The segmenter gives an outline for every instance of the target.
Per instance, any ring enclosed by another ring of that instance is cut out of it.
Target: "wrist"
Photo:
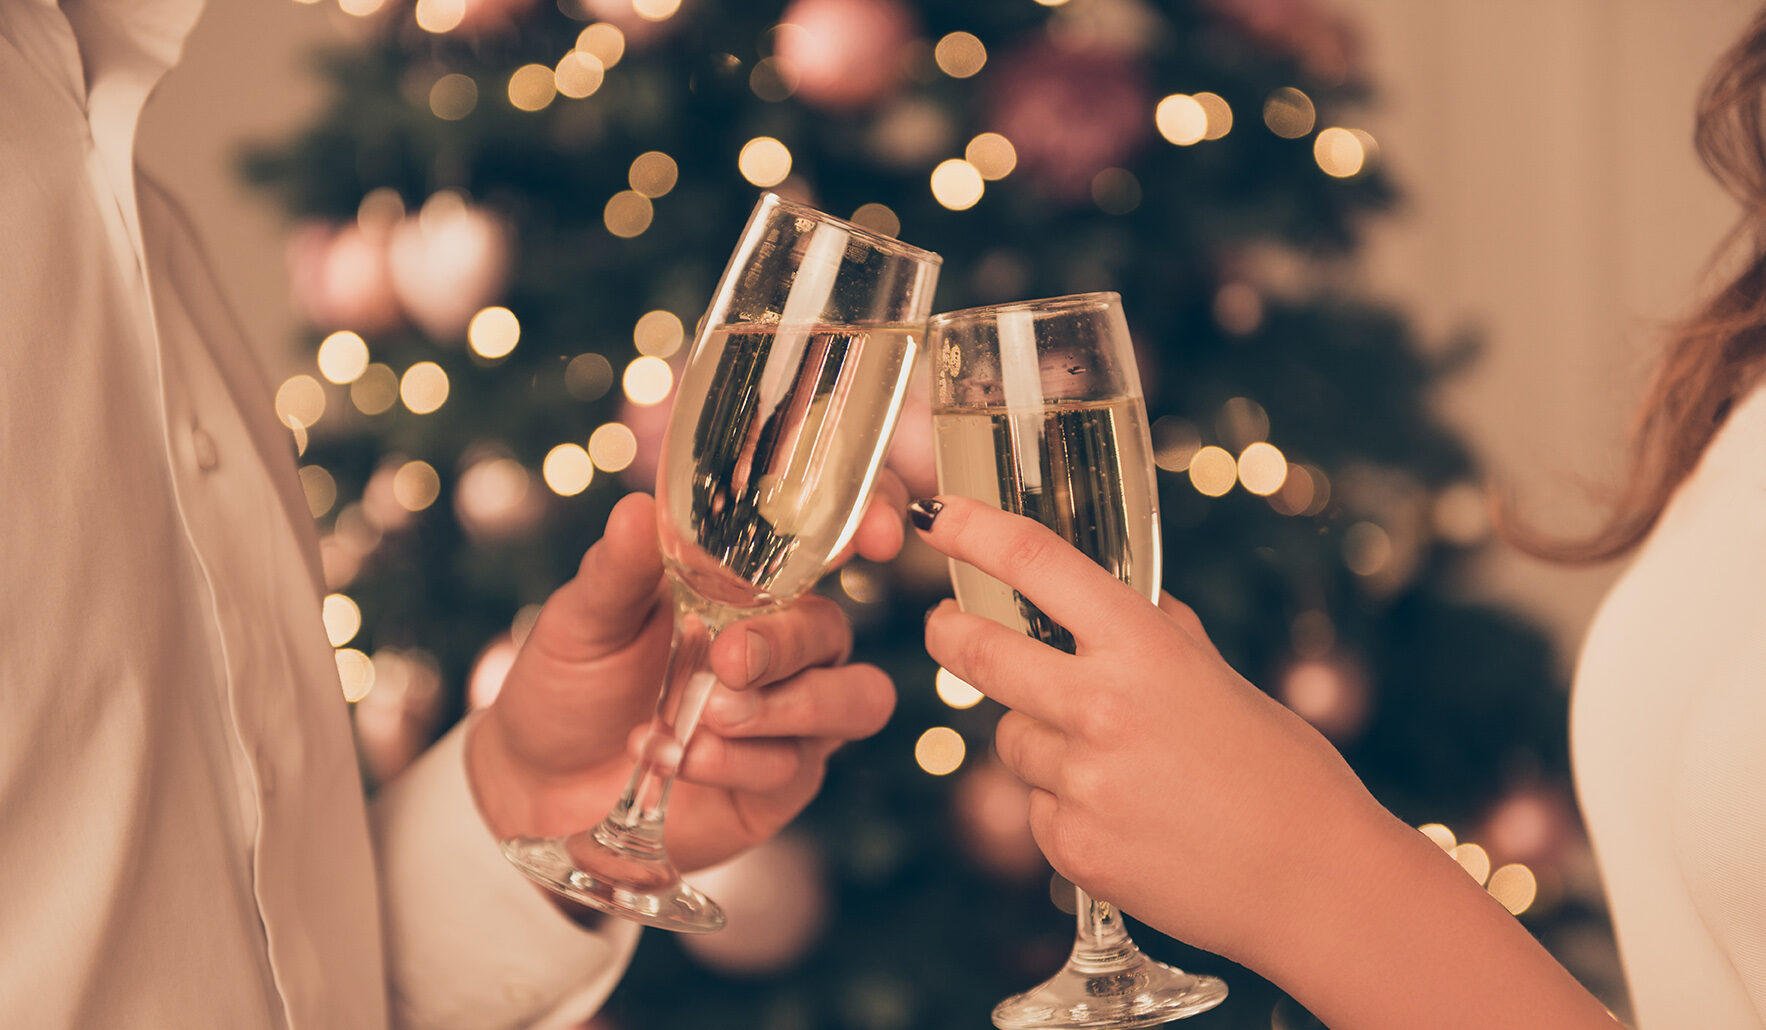
[[[534,820],[530,810],[534,789],[521,764],[508,746],[504,728],[493,707],[469,717],[464,748],[465,771],[473,801],[489,832],[499,840],[532,832]]]

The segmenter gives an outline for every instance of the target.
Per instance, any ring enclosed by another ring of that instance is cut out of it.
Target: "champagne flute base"
[[[1221,1003],[1228,993],[1224,982],[1214,977],[1187,973],[1146,957],[1136,949],[1120,964],[1090,972],[1071,962],[1053,977],[1037,987],[1002,1001],[992,1012],[992,1023],[1001,1030],[1064,1030],[1068,1028],[1111,1028],[1117,1030],[1154,1026],[1202,1013]]]
[[[602,825],[594,830],[564,838],[515,838],[501,842],[504,856],[532,880],[562,896],[599,911],[668,931],[703,934],[723,929],[726,917],[717,903],[685,882],[664,853],[644,853],[622,846]]]

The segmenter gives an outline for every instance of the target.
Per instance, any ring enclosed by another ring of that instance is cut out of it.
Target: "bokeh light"
[[[567,98],[576,99],[585,98],[595,93],[603,83],[605,75],[604,65],[597,56],[578,50],[572,50],[561,59],[554,70],[553,77],[556,91]]]
[[[399,396],[409,410],[417,414],[428,414],[438,409],[446,402],[451,387],[446,373],[436,362],[424,361],[411,366],[400,380]]]
[[[1203,138],[1210,141],[1220,139],[1230,132],[1234,122],[1232,110],[1226,99],[1212,92],[1202,92],[1193,95],[1193,99],[1200,105],[1206,116],[1206,129]]]
[[[1228,448],[1241,450],[1253,443],[1267,439],[1270,423],[1266,410],[1259,404],[1245,397],[1234,397],[1228,399],[1222,406],[1215,420],[1216,434]]]
[[[552,68],[539,64],[529,64],[519,67],[510,77],[507,90],[509,102],[518,109],[530,112],[538,111],[550,105],[557,95],[555,74]]]
[[[1459,865],[1477,882],[1481,885],[1488,879],[1491,869],[1491,861],[1487,852],[1482,846],[1474,843],[1462,843],[1451,849],[1450,854]]]
[[[914,751],[916,762],[922,770],[936,776],[948,775],[960,767],[966,756],[966,743],[958,732],[948,727],[936,726],[925,731],[917,740]]]
[[[639,17],[649,21],[657,22],[665,20],[677,13],[681,5],[682,0],[632,0],[631,5],[632,9]]]
[[[359,650],[345,647],[335,650],[335,660],[344,696],[347,702],[355,703],[367,696],[375,683],[375,672],[373,664],[368,655]]]
[[[987,60],[987,52],[985,46],[979,38],[968,32],[958,31],[947,34],[938,41],[934,48],[934,60],[941,71],[954,78],[969,78],[981,71]]]
[[[466,0],[417,0],[414,11],[416,23],[421,29],[433,33],[445,33],[457,28],[464,18],[466,11]]]
[[[582,401],[594,401],[605,395],[612,386],[613,370],[610,362],[599,353],[589,352],[574,357],[566,366],[564,375],[566,390],[572,397]]]
[[[339,0],[339,7],[345,13],[357,17],[365,18],[378,12],[384,7],[386,0]]]
[[[931,190],[937,202],[948,209],[960,211],[974,206],[982,197],[985,187],[984,180],[977,168],[966,160],[950,159],[942,162],[935,168],[930,177]]]
[[[351,401],[363,414],[376,415],[388,410],[397,400],[399,395],[399,379],[391,367],[380,363],[371,363],[351,385],[350,390]]]
[[[404,510],[414,512],[428,509],[440,495],[440,477],[432,465],[420,460],[404,462],[395,472],[392,481],[392,491],[394,499]]]
[[[1016,149],[1007,137],[995,132],[986,132],[973,137],[965,147],[964,158],[979,172],[983,179],[993,181],[1005,178],[1015,169],[1017,162]]]
[[[1314,140],[1314,155],[1317,165],[1328,175],[1338,178],[1347,178],[1359,174],[1364,168],[1366,156],[1361,139],[1354,133],[1342,127],[1331,127],[1321,131]]]
[[[326,402],[324,387],[310,375],[300,374],[291,377],[282,384],[275,397],[274,408],[279,418],[284,424],[308,428],[317,423],[324,413]]]
[[[1538,883],[1535,874],[1524,864],[1512,863],[1498,868],[1489,876],[1487,891],[1512,914],[1519,915],[1531,907],[1538,894]]]
[[[369,363],[369,351],[365,340],[357,333],[347,330],[339,330],[328,335],[321,343],[317,353],[317,365],[322,375],[331,382],[341,385],[352,383],[365,372]]]
[[[597,22],[584,28],[578,36],[575,48],[598,59],[604,68],[610,68],[617,64],[624,54],[626,43],[623,31],[613,23]]]
[[[664,310],[653,310],[640,317],[634,325],[633,336],[634,346],[640,354],[660,358],[667,358],[677,353],[684,342],[685,328],[680,318],[671,312]]]
[[[331,646],[337,648],[349,643],[361,629],[362,620],[359,607],[350,597],[339,593],[333,593],[326,596],[322,603],[322,618]]]
[[[885,236],[895,237],[899,235],[901,227],[899,219],[894,210],[881,203],[868,203],[861,206],[853,212],[850,220],[859,225]]]
[[[594,466],[586,449],[574,443],[565,443],[553,447],[544,458],[542,465],[542,476],[548,487],[561,496],[569,497],[579,494],[590,485],[594,474]]]
[[[1211,497],[1223,496],[1230,491],[1237,480],[1237,461],[1230,452],[1219,446],[1210,445],[1199,449],[1189,463],[1188,472],[1193,486],[1198,492]]]
[[[628,181],[633,191],[650,198],[658,198],[669,193],[677,184],[679,173],[677,162],[666,153],[652,150],[641,154],[633,160],[628,171]]]
[[[1209,125],[1206,109],[1192,96],[1185,94],[1172,94],[1161,99],[1155,109],[1155,124],[1160,135],[1170,143],[1181,146],[1190,146],[1205,139]]]
[[[300,468],[298,473],[310,512],[315,519],[322,517],[333,507],[337,496],[337,489],[334,477],[323,467],[316,465],[307,465]]]
[[[1284,87],[1273,92],[1266,98],[1263,108],[1263,116],[1266,126],[1276,135],[1284,138],[1297,139],[1311,133],[1316,121],[1316,110],[1310,98],[1300,90],[1290,87]]]
[[[775,57],[767,57],[757,62],[749,74],[749,87],[759,99],[771,103],[781,102],[795,93],[802,79],[795,65]]]
[[[1282,488],[1288,473],[1288,463],[1280,450],[1267,442],[1256,442],[1243,449],[1238,460],[1238,478],[1248,492],[1260,496],[1270,496]]]
[[[777,185],[789,176],[792,165],[792,157],[788,148],[780,141],[772,137],[763,136],[754,138],[745,143],[738,156],[738,169],[745,180],[758,187],[767,188]]]
[[[637,440],[632,430],[621,423],[614,422],[601,425],[591,434],[587,449],[595,466],[605,472],[618,472],[628,467],[635,460],[637,453]]]
[[[1429,823],[1419,826],[1418,830],[1431,840],[1445,852],[1451,853],[1458,844],[1456,836],[1450,828],[1440,823]]]
[[[1343,545],[1344,561],[1351,571],[1362,576],[1374,576],[1387,567],[1394,555],[1394,547],[1390,536],[1383,528],[1372,522],[1362,521],[1352,525],[1344,532]]]
[[[520,337],[520,324],[514,313],[505,307],[493,306],[482,309],[473,316],[468,325],[467,335],[470,348],[480,356],[489,359],[497,359],[507,356],[516,346]]]
[[[673,385],[673,373],[668,363],[659,357],[641,356],[628,364],[622,378],[623,389],[628,399],[640,406],[650,406],[659,403],[667,397]]]
[[[649,198],[633,190],[625,190],[617,193],[611,197],[605,206],[603,216],[604,223],[609,232],[620,238],[631,238],[640,235],[648,229],[653,219],[654,209]]]
[[[1151,428],[1155,465],[1160,469],[1171,472],[1182,472],[1188,469],[1193,458],[1202,446],[1199,430],[1193,423],[1179,417],[1167,415],[1155,420]]]
[[[963,710],[971,708],[978,704],[985,696],[982,692],[946,669],[940,667],[935,676],[935,692],[942,702],[954,709]]]
[[[428,102],[433,115],[443,120],[456,121],[467,117],[476,107],[479,96],[478,86],[473,78],[461,73],[449,73],[438,78],[429,91]]]

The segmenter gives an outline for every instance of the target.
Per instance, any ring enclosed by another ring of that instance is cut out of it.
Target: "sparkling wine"
[[[1144,406],[1137,397],[1097,402],[1063,402],[1025,411],[957,409],[934,411],[939,482],[944,492],[971,497],[1037,519],[1109,571],[1152,599],[1158,598],[1161,558],[1156,487]],[[1064,650],[1073,651],[1073,636],[1013,589],[966,563],[950,561],[955,593],[964,611],[982,615]]]
[[[658,483],[665,560],[677,583],[691,592],[686,601],[739,609],[765,606],[805,591],[851,538],[885,451],[922,336],[919,328],[898,326],[739,326],[714,329],[699,346],[720,355],[718,362],[691,361],[679,389],[665,447],[664,476]]]

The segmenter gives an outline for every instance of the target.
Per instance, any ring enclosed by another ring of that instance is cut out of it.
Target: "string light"
[[[947,34],[938,41],[934,48],[934,59],[941,71],[954,78],[962,79],[971,77],[981,71],[987,60],[986,47],[979,38],[968,32],[958,31]]]
[[[586,449],[574,443],[566,443],[552,447],[542,462],[542,477],[549,488],[559,495],[567,497],[579,494],[590,485],[594,472],[594,466]]]
[[[418,26],[425,31],[438,34],[449,32],[458,27],[464,19],[466,8],[465,0],[418,0],[415,6],[415,19]]]
[[[330,333],[322,342],[317,352],[316,363],[322,375],[331,382],[341,385],[351,383],[362,375],[369,363],[368,347],[360,335],[347,329]]]
[[[626,45],[625,34],[616,25],[605,22],[597,22],[584,28],[578,36],[575,49],[595,57],[606,70],[617,64],[623,56]]]
[[[622,383],[625,394],[632,403],[641,406],[649,406],[659,403],[666,398],[673,385],[673,373],[668,363],[659,357],[651,356],[642,356],[629,363],[623,375]]]
[[[1280,450],[1267,442],[1256,442],[1243,449],[1238,460],[1238,478],[1248,492],[1258,496],[1268,497],[1278,492],[1285,482],[1288,472],[1288,463]]]
[[[750,139],[740,150],[737,163],[741,175],[749,182],[758,187],[769,188],[783,181],[790,173],[792,165],[792,156],[788,148],[776,138],[763,136]]]
[[[564,377],[566,389],[572,397],[584,401],[594,401],[605,395],[612,385],[613,371],[610,362],[600,354],[591,352],[576,356],[566,365]]]
[[[1207,111],[1195,97],[1185,94],[1172,94],[1160,100],[1155,109],[1155,125],[1161,136],[1174,145],[1189,146],[1202,141],[1206,136],[1209,127]]]
[[[1228,134],[1233,126],[1234,120],[1232,109],[1225,99],[1212,92],[1202,92],[1193,95],[1193,99],[1203,110],[1206,116],[1206,129],[1203,138],[1210,141],[1219,139]]]
[[[640,235],[648,229],[653,220],[654,210],[650,200],[642,194],[630,189],[614,194],[606,204],[603,215],[604,223],[610,233],[621,238],[631,238]]]
[[[935,676],[935,692],[942,702],[953,709],[964,710],[971,708],[978,704],[985,696],[982,692],[946,669],[940,667]]]
[[[1263,108],[1263,116],[1266,126],[1276,135],[1284,138],[1295,139],[1302,137],[1312,131],[1316,120],[1316,110],[1310,98],[1300,90],[1290,87],[1284,87],[1274,91],[1266,98]]]
[[[560,59],[553,73],[554,87],[559,94],[572,99],[586,98],[596,92],[603,83],[605,75],[604,65],[597,56],[578,50],[573,50]]]
[[[1218,446],[1210,445],[1199,449],[1189,463],[1188,472],[1193,486],[1198,492],[1211,497],[1221,497],[1231,490],[1237,479],[1237,461],[1230,452]]]
[[[520,324],[515,314],[506,307],[492,306],[480,310],[470,320],[467,331],[468,343],[473,352],[486,359],[500,359],[512,352],[520,339]]]
[[[317,423],[322,416],[326,406],[325,392],[320,383],[311,376],[300,374],[291,377],[282,384],[275,397],[274,408],[280,420],[286,424],[308,428]]]
[[[679,317],[666,310],[653,310],[640,317],[634,326],[633,335],[634,346],[640,354],[665,359],[675,354],[684,342],[684,326]]]
[[[674,188],[678,180],[678,165],[668,154],[658,151],[647,151],[634,159],[628,171],[628,180],[632,190],[649,198],[658,198],[667,194]]]
[[[360,609],[352,599],[340,593],[331,593],[324,598],[322,604],[322,620],[331,644],[334,648],[341,647],[351,641],[360,630],[362,622]]]
[[[395,502],[407,511],[414,512],[428,509],[440,495],[440,478],[435,469],[426,462],[419,460],[404,462],[395,472],[392,481],[392,491]]]
[[[1314,158],[1319,167],[1328,175],[1338,178],[1348,178],[1359,174],[1363,169],[1366,157],[1360,138],[1349,130],[1341,127],[1331,127],[1321,131],[1314,140]]]
[[[900,234],[900,221],[894,210],[881,203],[868,203],[861,206],[853,212],[850,220],[857,224],[886,236],[895,237]]]
[[[936,726],[925,731],[917,740],[914,752],[916,762],[923,771],[935,776],[948,775],[960,767],[966,756],[966,744],[960,734],[948,727]]]
[[[372,362],[350,386],[350,398],[358,410],[367,415],[377,415],[389,409],[399,397],[399,381],[397,375],[388,365]]]
[[[587,448],[595,466],[606,473],[618,472],[628,467],[635,460],[637,453],[637,440],[632,430],[621,423],[611,422],[597,428],[591,435]]]
[[[966,160],[950,159],[942,162],[935,168],[930,177],[931,190],[937,202],[948,209],[958,211],[973,207],[982,197],[985,187],[984,180],[977,168]]]
[[[508,99],[513,106],[523,111],[534,112],[545,108],[554,100],[557,92],[554,70],[542,64],[528,64],[522,66],[512,73],[507,88]]]
[[[354,648],[340,648],[335,651],[335,660],[344,697],[350,703],[358,702],[368,695],[375,683],[375,671],[373,663],[367,654]]]
[[[446,372],[435,362],[425,361],[416,363],[407,369],[399,384],[399,396],[409,410],[417,414],[428,414],[440,408],[445,402],[449,394],[450,386]]]
[[[316,465],[307,465],[300,468],[298,473],[306,500],[313,518],[318,519],[330,511],[337,497],[337,489],[334,477],[323,467]]]
[[[478,88],[474,79],[462,73],[450,73],[440,77],[431,88],[428,98],[430,109],[435,116],[443,120],[456,121],[463,119],[475,109],[478,101]]]
[[[965,147],[964,158],[976,168],[984,180],[993,181],[1005,178],[1015,169],[1017,162],[1016,149],[1008,138],[998,133],[988,132],[975,136]]]

